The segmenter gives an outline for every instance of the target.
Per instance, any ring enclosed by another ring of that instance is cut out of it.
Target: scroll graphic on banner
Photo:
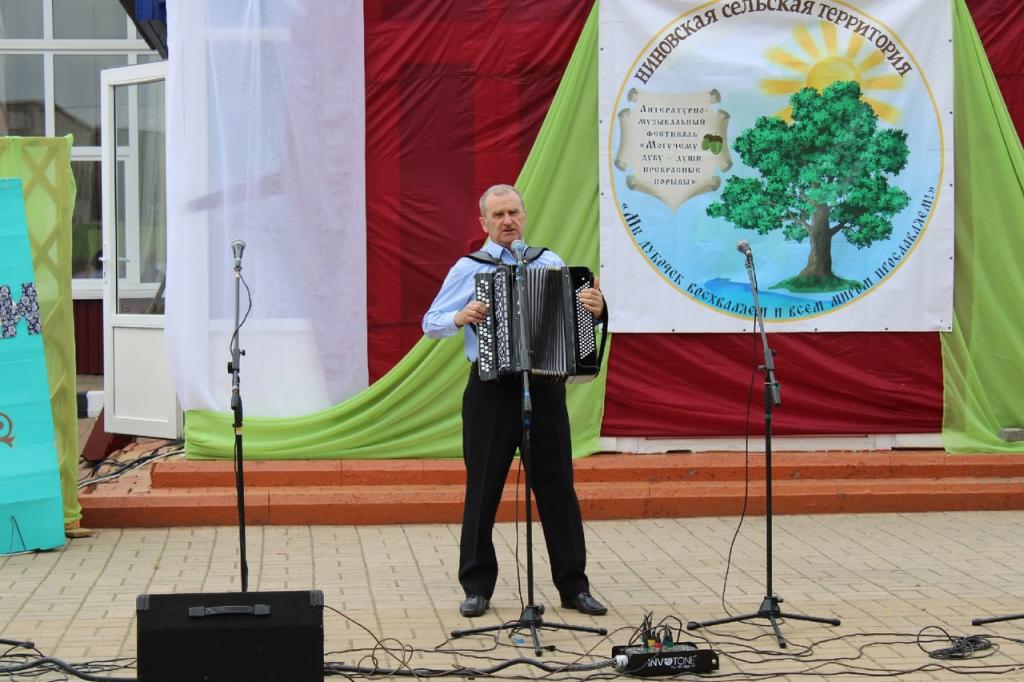
[[[21,179],[0,179],[0,388],[0,547],[0,554],[58,547],[64,544],[63,514],[58,465],[39,310],[34,281]]]
[[[728,113],[711,108],[721,100],[717,91],[697,94],[656,94],[633,89],[626,98],[636,107],[622,109],[618,114],[621,140],[616,153],[615,167],[628,173],[625,178],[627,188],[655,196],[673,211],[694,195],[719,189],[721,179],[714,171],[726,171],[731,167],[727,145]]]
[[[602,280],[607,284],[613,330],[631,332],[690,331],[710,332],[749,329],[753,315],[749,280],[735,243],[749,240],[755,255],[763,316],[780,331],[949,330],[952,316],[953,185],[951,9],[947,1],[820,0],[606,0],[601,3],[600,110]]]

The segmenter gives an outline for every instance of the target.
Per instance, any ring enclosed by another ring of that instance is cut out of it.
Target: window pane
[[[100,70],[126,64],[127,58],[123,55],[56,55],[54,59],[54,85],[56,126],[56,136],[72,133],[76,146],[97,146],[100,142]]]
[[[127,28],[128,24],[126,12],[117,0],[53,0],[53,25],[54,38],[73,39],[96,39],[113,38],[124,39],[128,37]]]
[[[115,96],[131,91],[135,93],[136,115],[129,134],[136,155],[118,166],[116,217],[118,275],[117,286],[117,310],[121,313],[148,314],[164,314],[164,275],[166,271],[166,239],[164,82],[158,82],[116,87]],[[120,130],[124,124],[115,117],[115,125]],[[125,175],[130,169],[135,171],[132,178]],[[126,214],[127,206],[133,206],[132,214]],[[128,114],[119,109],[116,116]],[[130,193],[133,201],[125,201]]]
[[[45,120],[43,74],[43,55],[0,55],[0,78],[2,78],[2,98],[0,98],[0,135],[41,136],[45,134]]]
[[[30,39],[43,37],[43,27],[42,4],[37,0],[0,0],[0,38],[15,39]]]
[[[116,165],[115,176],[115,253],[109,255],[116,263],[117,281],[119,285],[127,276],[127,264],[128,260],[126,237],[126,162],[119,160]],[[122,295],[118,291],[118,298]]]
[[[102,246],[101,222],[100,163],[96,161],[72,161],[71,165],[77,188],[72,223],[72,278],[96,279],[102,276],[100,257]]]
[[[164,112],[164,81],[138,85],[139,119],[139,213],[141,282],[162,284],[166,260],[165,137]]]

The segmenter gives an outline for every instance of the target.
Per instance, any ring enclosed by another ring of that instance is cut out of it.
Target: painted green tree
[[[861,100],[861,88],[856,81],[835,82],[822,92],[806,87],[791,96],[792,123],[777,117],[759,117],[753,127],[738,135],[733,146],[745,164],[760,173],[760,177],[729,177],[719,199],[707,207],[708,216],[725,218],[740,228],[755,230],[762,235],[781,229],[787,239],[799,242],[809,238],[810,250],[805,268],[799,274],[775,286],[796,291],[831,291],[849,288],[853,283],[836,276],[832,269],[832,239],[841,233],[857,249],[890,237],[893,229],[891,218],[909,204],[909,196],[901,188],[890,185],[887,176],[899,173],[908,163],[907,133],[899,129],[878,128],[878,117],[869,105]]]

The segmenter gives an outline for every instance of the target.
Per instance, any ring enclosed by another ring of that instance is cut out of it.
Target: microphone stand
[[[745,265],[750,283],[754,306],[755,329],[759,328],[763,348],[764,364],[759,367],[764,373],[765,468],[766,572],[766,594],[757,612],[700,622],[692,621],[687,624],[688,630],[757,618],[765,618],[770,622],[780,648],[786,648],[787,644],[780,630],[778,620],[784,618],[821,623],[836,626],[840,625],[840,619],[828,618],[783,612],[779,606],[784,600],[773,593],[772,488],[771,429],[773,407],[781,404],[780,387],[775,375],[773,353],[768,345],[764,321],[759,304],[758,291],[752,253],[748,244],[742,242],[738,247],[746,259]]]
[[[243,422],[243,411],[240,393],[240,357],[246,353],[240,349],[239,338],[240,331],[239,324],[241,268],[241,255],[244,244],[237,240],[231,245],[235,251],[234,278],[234,330],[231,341],[231,359],[226,370],[232,375],[232,384],[230,404],[234,417],[233,427],[235,436],[234,448],[239,532],[241,592],[248,592],[248,570],[246,554],[246,529],[244,499],[243,444],[242,426]]]
[[[972,619],[972,626],[976,626],[985,625],[993,623],[1013,620],[1024,619],[1024,613],[1016,614]]]
[[[518,620],[506,622],[501,625],[451,631],[452,638],[507,629],[511,630],[528,629],[532,638],[535,655],[542,656],[538,632],[540,628],[560,629],[606,635],[607,631],[602,628],[545,622],[542,617],[544,606],[535,603],[534,584],[532,518],[532,482],[531,435],[532,403],[530,391],[531,347],[527,326],[528,317],[525,284],[526,261],[524,249],[514,249],[517,261],[514,278],[517,303],[514,308],[515,326],[518,337],[516,345],[521,374],[522,396],[522,423],[520,453],[525,473],[525,508],[527,587],[527,603]]]
[[[31,641],[23,641],[0,638],[0,645],[30,649],[35,649],[35,644]]]

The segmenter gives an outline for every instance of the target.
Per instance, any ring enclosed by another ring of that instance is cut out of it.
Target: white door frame
[[[106,432],[165,438],[179,438],[182,433],[182,413],[176,397],[164,343],[164,314],[124,314],[118,312],[118,263],[113,260],[117,252],[116,233],[116,175],[118,152],[115,125],[115,87],[166,81],[167,61],[162,61],[101,70],[101,162],[103,259],[104,363],[104,423]],[[138,157],[134,133],[136,113],[133,94],[129,108],[129,143],[120,156],[126,159],[126,187],[130,187]],[[140,197],[133,191],[126,191],[126,220],[137,214]],[[126,249],[132,246],[133,230],[126,230]],[[129,274],[137,272],[139,265],[130,261],[126,264]]]

